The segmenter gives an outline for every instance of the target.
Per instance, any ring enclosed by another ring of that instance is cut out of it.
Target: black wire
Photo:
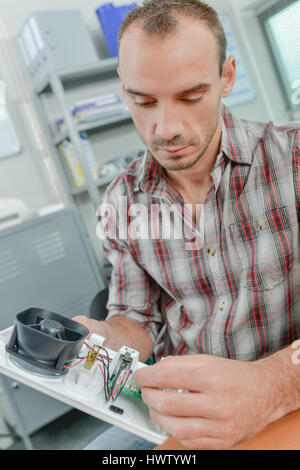
[[[98,360],[102,360],[101,361],[103,365],[104,381],[104,383],[105,397],[107,402],[109,399],[109,383],[110,379],[109,362],[111,359],[109,356],[107,349],[103,348],[105,347],[103,345],[102,348],[106,355],[106,360],[107,360],[106,364],[104,360],[102,357],[98,357]]]
[[[126,369],[127,365],[122,362],[121,363],[119,367],[118,372],[115,374],[114,379],[109,391],[109,398],[111,398],[111,396],[114,390],[116,382],[118,379],[124,368]]]
[[[103,371],[104,377],[103,376],[104,382],[104,387],[105,397],[107,401],[108,399],[108,382],[109,376],[108,365],[104,360],[103,358],[99,357],[96,359],[101,363],[103,367]]]
[[[117,399],[124,388],[132,372],[132,370],[130,370],[128,375],[125,380],[119,388],[118,392],[117,392],[116,396],[112,397],[112,400],[115,401]]]
[[[102,345],[101,350],[102,348],[106,355],[106,361],[104,361],[104,358],[100,356],[97,357],[97,360],[102,363],[103,368],[104,380],[104,389],[106,401],[110,400],[109,399],[109,383],[110,379],[109,362],[111,359],[109,356],[108,351]]]
[[[103,368],[104,382],[104,388],[105,398],[107,402],[111,397],[114,402],[117,399],[125,386],[133,370],[131,370],[123,383],[119,387],[118,391],[116,395],[112,397],[115,389],[116,382],[124,370],[124,376],[126,374],[126,370],[129,364],[122,361],[116,374],[111,377],[110,376],[109,363],[112,359],[110,357],[106,348],[102,346],[101,349],[105,352],[106,360],[99,355],[96,360],[102,363]],[[113,381],[110,387],[109,384],[113,377]]]
[[[108,362],[112,360],[112,357],[111,359],[106,348],[102,346],[102,348],[105,352],[107,357]]]

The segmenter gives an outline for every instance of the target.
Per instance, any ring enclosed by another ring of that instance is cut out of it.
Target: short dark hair
[[[177,18],[173,13],[177,13],[188,16],[194,17],[205,22],[216,38],[219,51],[219,67],[220,75],[222,75],[223,65],[226,60],[227,41],[223,26],[216,11],[210,6],[204,2],[199,0],[144,0],[141,5],[136,7],[128,13],[124,19],[119,31],[118,38],[118,46],[120,51],[120,43],[124,33],[133,22],[138,21],[142,22],[142,30],[149,35],[159,35],[163,37],[176,31],[179,25]]]

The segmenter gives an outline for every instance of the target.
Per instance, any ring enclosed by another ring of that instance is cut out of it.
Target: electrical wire
[[[129,377],[132,372],[130,368],[127,370],[129,364],[122,359],[117,372],[111,378],[110,375],[109,364],[112,360],[109,355],[107,349],[101,345],[101,349],[104,351],[105,355],[98,353],[96,359],[98,363],[99,368],[101,372],[104,383],[104,390],[106,402],[111,398],[114,402],[119,396],[127,382]],[[82,362],[87,357],[80,358],[77,356],[80,360],[74,364],[70,366],[66,366],[68,369],[74,367]],[[83,344],[93,351],[93,348],[86,342]],[[118,380],[122,375],[123,372],[123,378],[117,383]]]
[[[79,361],[69,366],[64,366],[68,369],[72,368],[79,364],[85,359],[86,359],[86,356],[82,358],[81,357]]]
[[[129,369],[124,376],[118,385],[115,389],[111,397],[112,397],[113,401],[115,401],[118,397],[123,389],[129,377],[133,370]],[[116,397],[115,395],[118,389],[118,392]],[[122,383],[124,385],[121,387]]]
[[[112,360],[109,356],[108,351],[107,353],[106,347],[105,349],[102,345],[101,348],[102,349],[105,351],[106,355],[106,357],[101,355],[101,354],[98,353],[98,356],[100,356],[108,360],[108,361],[112,361]],[[89,349],[93,350],[93,349],[88,343],[84,342],[83,344],[89,348]]]
[[[98,364],[102,374],[104,383],[104,390],[106,401],[109,399],[109,363],[104,361],[102,358],[97,358],[99,364]],[[102,363],[102,368],[101,366]]]
[[[114,374],[112,383],[109,388],[109,398],[111,398],[113,392],[114,392],[116,384],[117,381],[126,366],[122,361],[121,363],[118,370],[116,374]]]

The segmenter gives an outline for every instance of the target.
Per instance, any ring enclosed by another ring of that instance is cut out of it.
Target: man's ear
[[[223,70],[221,79],[222,83],[222,92],[221,97],[225,97],[229,96],[233,89],[235,84],[236,76],[236,61],[234,57],[230,56],[226,61],[223,66]]]

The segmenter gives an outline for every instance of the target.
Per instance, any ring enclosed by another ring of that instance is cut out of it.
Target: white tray
[[[27,372],[18,365],[13,362],[13,356],[6,352],[5,347],[12,333],[13,326],[0,332],[0,373],[1,373],[28,386],[67,404],[88,414],[111,424],[115,425],[143,438],[157,444],[161,444],[166,440],[167,436],[164,431],[155,425],[149,417],[149,410],[145,403],[137,398],[126,395],[121,393],[115,402],[106,402],[103,391],[87,394],[77,389],[76,385],[70,386],[70,374],[76,373],[76,366],[68,371],[65,375],[58,377],[44,377]],[[108,409],[112,403],[125,410],[121,416]],[[113,357],[116,353],[108,348],[109,357]]]

